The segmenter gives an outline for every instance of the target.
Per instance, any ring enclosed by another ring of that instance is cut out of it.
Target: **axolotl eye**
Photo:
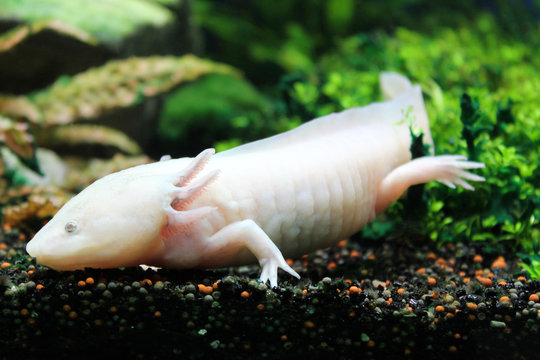
[[[77,229],[77,225],[74,221],[70,221],[66,223],[65,227],[65,231],[68,233],[72,233],[76,231]]]

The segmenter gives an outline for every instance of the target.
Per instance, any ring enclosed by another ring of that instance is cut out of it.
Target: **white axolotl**
[[[285,133],[243,145],[214,155],[214,149],[207,149],[194,158],[172,159],[135,167],[111,174],[96,181],[70,200],[35,236],[27,245],[27,252],[40,263],[59,270],[123,267],[145,265],[172,268],[213,268],[252,263],[257,259],[262,269],[260,279],[276,287],[278,267],[299,279],[298,275],[286,262],[284,257],[297,257],[317,249],[325,248],[355,233],[402,195],[409,186],[436,180],[452,187],[456,184],[468,189],[474,189],[464,180],[481,181],[485,179],[464,170],[483,167],[481,163],[467,161],[462,155],[428,156],[411,160],[409,124],[404,120],[404,109],[412,109],[412,125],[422,130],[428,143],[432,142],[420,86],[412,86],[408,79],[395,73],[382,73],[381,78],[382,91],[387,101],[344,111],[313,120]]]

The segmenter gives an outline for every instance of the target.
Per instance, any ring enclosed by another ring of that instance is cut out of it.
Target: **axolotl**
[[[108,175],[94,182],[65,204],[27,245],[27,252],[42,264],[58,270],[124,267],[142,265],[171,268],[217,268],[259,262],[262,270],[260,280],[276,287],[278,267],[299,279],[298,273],[288,265],[284,257],[297,257],[315,250],[330,246],[355,233],[402,195],[409,186],[436,180],[451,187],[458,185],[471,190],[472,186],[465,180],[482,181],[482,177],[467,171],[484,165],[456,155],[427,156],[411,160],[410,147],[411,143],[410,126],[421,129],[428,144],[433,144],[420,86],[411,84],[408,79],[397,73],[381,73],[381,88],[385,101],[332,114],[310,121],[290,131],[215,154],[213,149],[204,150],[194,158],[170,159],[131,168]],[[403,120],[406,108],[410,110],[408,122]]]

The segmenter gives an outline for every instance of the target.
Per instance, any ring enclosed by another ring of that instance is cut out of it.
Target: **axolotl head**
[[[73,270],[87,267],[100,268],[125,267],[143,264],[150,265],[165,251],[164,242],[169,237],[176,238],[176,233],[183,233],[185,227],[215,210],[210,206],[204,206],[194,210],[184,209],[184,205],[192,201],[199,196],[205,187],[218,177],[219,170],[215,169],[198,179],[194,179],[214,153],[214,149],[207,149],[193,159],[185,158],[134,167],[104,177],[89,186],[65,204],[58,212],[34,237],[27,245],[27,252],[41,264],[60,270]]]
[[[38,263],[60,270],[73,270],[87,267],[106,268],[138,265],[160,247],[160,229],[163,224],[163,201],[156,197],[159,187],[149,183],[153,178],[130,179],[129,173],[119,172],[105,177],[95,182],[65,204],[58,212],[34,237],[27,245],[26,249],[31,256],[36,257]]]

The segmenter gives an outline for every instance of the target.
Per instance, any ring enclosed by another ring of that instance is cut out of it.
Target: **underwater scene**
[[[0,0],[0,359],[76,359],[129,357],[135,359],[321,359],[540,359],[540,1],[314,0],[264,1],[211,0]]]

